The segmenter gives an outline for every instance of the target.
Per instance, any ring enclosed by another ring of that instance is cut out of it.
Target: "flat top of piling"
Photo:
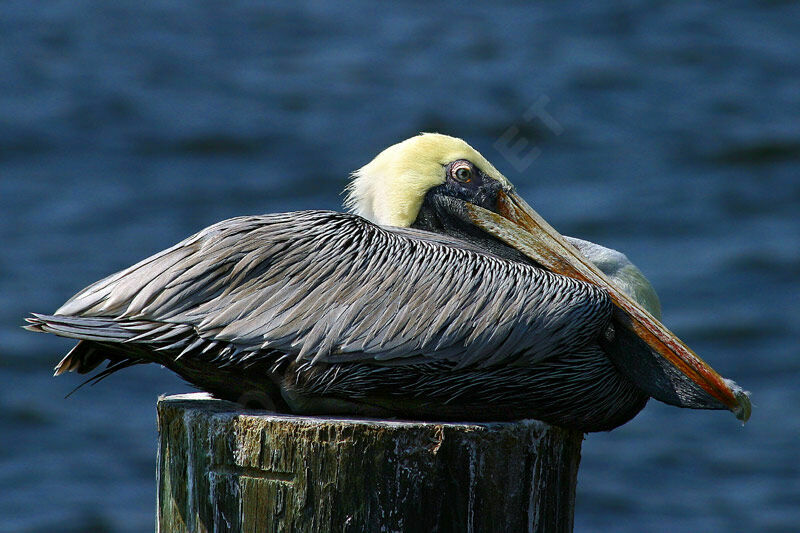
[[[249,408],[234,402],[214,398],[207,392],[190,393],[159,396],[158,407],[169,407],[189,411],[201,411],[217,416],[255,417],[265,420],[286,422],[302,425],[308,425],[324,423],[333,423],[353,425],[366,425],[398,429],[416,427],[445,427],[476,430],[484,430],[516,427],[535,428],[545,430],[553,427],[543,422],[532,419],[526,419],[515,421],[482,422],[464,421],[459,422],[449,421],[425,421],[401,419],[382,419],[363,417],[354,417],[318,415],[299,415]]]

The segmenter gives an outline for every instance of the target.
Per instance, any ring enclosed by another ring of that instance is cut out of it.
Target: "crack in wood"
[[[295,480],[295,473],[291,472],[284,472],[272,470],[264,470],[259,468],[234,465],[217,465],[210,470],[215,474],[251,478],[288,484],[293,484]]]

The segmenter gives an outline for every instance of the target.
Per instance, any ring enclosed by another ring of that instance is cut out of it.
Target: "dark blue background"
[[[665,322],[706,360],[753,392],[753,420],[743,428],[729,413],[680,410],[652,402],[634,421],[608,434],[590,434],[584,444],[576,511],[576,531],[793,531],[800,527],[800,364],[797,342],[800,332],[800,8],[793,2],[511,2],[489,7],[429,2],[377,7],[371,2],[269,4],[245,1],[6,2],[0,4],[0,480],[0,531],[146,531],[154,526],[156,433],[154,404],[158,394],[190,390],[169,372],[155,367],[132,369],[65,399],[78,377],[50,378],[51,368],[72,343],[18,328],[29,311],[49,312],[85,285],[161,249],[224,217],[305,208],[338,208],[348,173],[371,159],[381,148],[421,131],[438,131],[466,138],[515,183],[524,197],[562,233],[584,237],[624,251],[650,278],[662,297]],[[502,149],[504,135],[523,141],[524,163]]]

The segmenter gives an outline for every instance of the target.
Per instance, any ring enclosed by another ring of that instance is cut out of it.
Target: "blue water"
[[[610,433],[589,435],[584,444],[576,508],[576,531],[800,531],[800,92],[800,6],[791,2],[512,2],[485,7],[427,2],[377,7],[372,2],[271,4],[244,1],[7,2],[0,3],[0,411],[0,531],[147,531],[154,526],[156,433],[154,404],[158,394],[191,390],[168,372],[155,367],[132,369],[63,399],[80,380],[73,376],[52,379],[51,368],[72,343],[18,328],[28,311],[50,312],[82,286],[147,256],[224,217],[305,208],[338,208],[347,175],[388,145],[422,130],[463,136],[496,165],[558,230],[626,251],[660,291],[666,324],[720,371],[753,392],[754,416],[744,428],[729,413],[689,411],[652,403],[632,422]]]

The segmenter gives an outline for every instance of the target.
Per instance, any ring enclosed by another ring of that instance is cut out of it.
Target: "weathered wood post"
[[[160,397],[158,404],[159,444],[158,475],[158,529],[161,533],[219,531],[267,532],[394,531],[428,532],[531,531],[563,532],[572,530],[574,501],[582,435],[535,421],[508,423],[439,423],[281,415],[246,409],[237,404],[211,399],[205,393]]]

